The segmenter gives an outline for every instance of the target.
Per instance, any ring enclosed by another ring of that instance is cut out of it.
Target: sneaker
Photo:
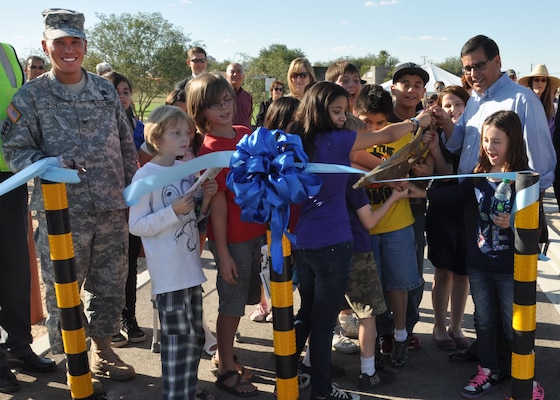
[[[340,329],[335,328],[335,331],[333,335],[332,342],[332,349],[338,352],[347,354],[351,354],[355,353],[359,351],[359,346],[355,343],[349,338],[343,335]]]
[[[532,400],[544,400],[545,396],[544,390],[538,381],[533,381],[533,385]]]
[[[331,383],[331,391],[328,396],[322,399],[315,396],[310,396],[310,400],[341,400],[339,399],[346,400],[359,400],[360,396],[357,394],[344,391],[339,387],[337,383]]]
[[[416,335],[411,333],[411,334],[408,335],[408,339],[409,345],[408,349],[411,350],[420,350],[422,346],[421,340]]]
[[[273,314],[271,311],[266,317],[266,322],[273,322]]]
[[[257,304],[256,308],[255,308],[251,314],[249,314],[249,319],[254,322],[264,322],[269,313],[267,309],[264,308],[261,304]]]
[[[385,356],[390,356],[393,346],[393,336],[391,335],[385,335],[377,339],[380,341],[380,355]]]
[[[300,391],[306,388],[310,385],[311,380],[311,376],[309,374],[298,371],[298,387]]]
[[[408,355],[408,338],[407,340],[400,342],[396,340],[393,340],[392,349],[390,356],[393,367],[399,368],[403,366],[407,359]]]
[[[342,334],[350,338],[356,339],[358,338],[359,320],[357,316],[353,313],[348,315],[339,315],[338,318]]]
[[[128,341],[124,335],[121,335],[123,334],[119,332],[118,334],[112,336],[111,342],[111,346],[114,347],[120,347],[124,346],[128,344]]]
[[[11,370],[7,365],[2,365],[4,366],[0,366],[0,393],[13,393],[19,391],[21,387],[19,382],[14,374]]]
[[[492,391],[498,388],[497,375],[492,373],[490,369],[484,368],[478,365],[478,370],[477,374],[473,375],[468,385],[463,388],[461,395],[465,398],[477,398],[481,397],[487,393]]]
[[[394,375],[387,370],[381,368],[376,370],[375,375],[371,376],[364,373],[360,373],[358,377],[358,388],[361,390],[369,390],[381,385],[387,384],[393,381]]]
[[[330,368],[330,372],[331,378],[337,378],[342,376],[346,373],[344,367],[337,366],[331,363]],[[308,366],[304,365],[306,364],[300,363],[298,369],[298,373],[305,374],[311,376],[311,372],[312,368],[311,366]]]
[[[135,343],[143,342],[146,338],[145,334],[139,327],[137,321],[135,317],[129,318],[123,318],[121,322],[121,329],[128,338],[128,342]]]

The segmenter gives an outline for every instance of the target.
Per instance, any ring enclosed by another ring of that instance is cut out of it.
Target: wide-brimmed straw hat
[[[528,87],[530,78],[537,77],[547,77],[552,90],[554,91],[560,87],[560,79],[556,77],[550,75],[547,68],[545,64],[538,64],[531,72],[529,75],[522,77],[518,80],[518,83],[524,86]]]

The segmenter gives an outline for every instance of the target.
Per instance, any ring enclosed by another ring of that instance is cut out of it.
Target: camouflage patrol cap
[[[56,39],[69,36],[83,38],[81,39],[86,39],[84,31],[84,23],[85,19],[83,14],[72,10],[54,8],[52,9],[47,9],[42,12],[43,17],[44,31],[45,37],[48,39]]]

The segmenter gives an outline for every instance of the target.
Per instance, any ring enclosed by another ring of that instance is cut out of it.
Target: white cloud
[[[339,46],[335,46],[331,48],[331,51],[338,53],[344,52],[348,52],[352,51],[356,49],[354,46],[346,45],[341,45]]]
[[[414,37],[408,36],[400,36],[399,38],[400,40],[411,41],[446,41],[449,39],[446,37],[439,37],[439,38],[427,35],[423,35],[425,36]]]
[[[236,45],[238,44],[237,40],[228,38],[227,37],[224,41],[224,43],[228,44],[232,44]]]
[[[342,20],[341,23],[343,25],[345,25],[349,23],[349,21],[347,20]]]
[[[365,1],[367,2],[363,5],[366,7],[374,7],[391,5],[395,5],[401,3],[397,0],[382,0],[378,2],[372,1]]]

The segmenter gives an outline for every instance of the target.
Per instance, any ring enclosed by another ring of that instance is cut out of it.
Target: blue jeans
[[[301,306],[295,318],[297,354],[301,353],[308,337],[312,368],[311,383],[313,396],[322,397],[327,396],[331,391],[331,379],[330,374],[332,337],[338,314],[349,281],[352,264],[353,245],[352,241],[316,249],[295,250],[294,254],[298,272]]]
[[[423,280],[419,274],[416,255],[416,241],[414,233],[413,224],[409,226],[395,231],[379,234],[371,235],[370,238],[385,296],[385,300],[388,308],[386,312],[376,317],[376,324],[378,332],[378,336],[385,336],[393,334],[393,317],[391,309],[391,305],[387,295],[387,291],[408,291],[409,296],[411,292],[422,292],[424,287]],[[409,299],[407,306],[407,329],[408,327],[408,309]],[[413,310],[413,314],[417,311],[418,310]]]
[[[423,276],[423,267],[425,244],[425,227],[426,217],[425,212],[415,212],[414,215],[415,221],[413,225],[416,243],[416,257],[418,272],[424,284]],[[420,318],[420,313],[419,309],[423,297],[424,287],[423,283],[422,285],[414,289],[408,291],[407,309],[406,318],[406,328],[408,333],[411,334],[416,324]]]
[[[495,372],[498,370],[498,363],[496,333],[501,315],[501,321],[506,339],[511,343],[513,334],[512,325],[514,290],[513,273],[497,273],[482,269],[476,266],[468,265],[468,273],[471,293],[475,306],[474,320],[477,337],[478,355],[482,367],[488,368]]]

